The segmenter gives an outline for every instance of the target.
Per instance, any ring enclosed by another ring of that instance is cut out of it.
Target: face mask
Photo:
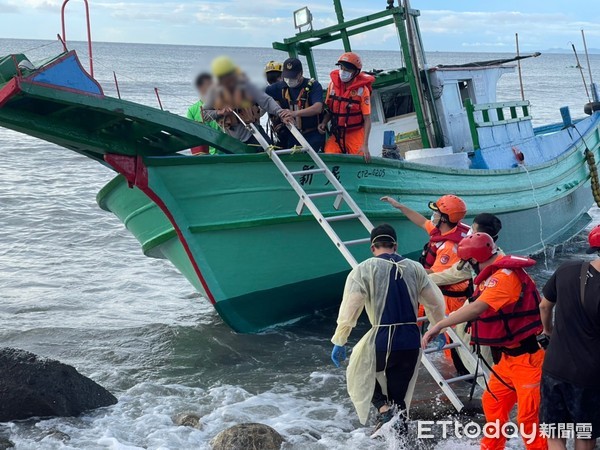
[[[341,81],[344,82],[349,82],[353,77],[353,72],[349,72],[343,69],[339,69],[339,73]]]
[[[438,213],[434,212],[432,214],[430,219],[432,223],[436,226],[438,225],[441,217]]]
[[[287,87],[293,88],[297,87],[300,84],[298,79],[288,78],[284,78],[284,82],[289,86]]]
[[[474,263],[470,262],[471,267],[473,270],[477,275],[479,274],[481,270],[480,269],[480,265],[477,261],[477,263]]]
[[[474,234],[473,230],[474,229],[470,228],[466,235],[466,236],[470,236]]]

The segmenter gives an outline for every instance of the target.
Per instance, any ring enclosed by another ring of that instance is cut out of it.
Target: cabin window
[[[475,98],[473,86],[473,82],[472,78],[467,80],[459,80],[458,85],[461,101],[461,105],[464,105],[464,101],[469,97],[475,104]]]
[[[380,91],[380,93],[384,118],[385,121],[401,116],[415,112],[413,99],[412,98],[409,85],[408,84],[388,90]]]

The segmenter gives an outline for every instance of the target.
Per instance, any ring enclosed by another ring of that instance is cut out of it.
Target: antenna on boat
[[[159,105],[161,110],[164,110],[163,107],[159,94],[158,88],[156,86],[154,89]]]
[[[93,67],[92,46],[91,30],[89,8],[88,0],[82,0],[84,1],[86,16],[88,47],[89,64],[90,70],[90,74],[93,79],[94,75]],[[59,37],[63,45],[64,51],[68,51],[67,46],[66,32],[65,17],[65,10],[67,3],[71,0],[64,0],[61,10],[62,37]]]
[[[585,30],[581,29],[581,33],[583,42],[584,49],[587,63],[590,81],[590,85],[592,90],[592,96],[594,101],[598,101],[598,98],[596,98],[596,94],[593,81],[592,71],[590,63],[588,50],[584,31]]]
[[[583,70],[583,67],[581,66],[579,58],[575,47],[573,43],[571,43],[572,48],[576,58],[577,68],[579,69],[582,79],[587,98],[588,98],[588,102],[591,102],[591,100],[588,89]]]
[[[521,66],[520,57],[519,42],[519,38],[518,33],[515,33],[516,45],[516,50],[517,62],[518,72],[520,87],[521,98],[523,101],[525,100],[523,83]]]
[[[119,99],[121,99],[120,91],[118,82],[117,78],[116,73],[117,72],[113,71],[113,75],[116,89],[117,94]]]

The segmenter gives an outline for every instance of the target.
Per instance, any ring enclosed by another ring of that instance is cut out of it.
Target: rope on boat
[[[587,147],[584,154],[589,167],[590,172],[591,186],[594,199],[596,203],[600,208],[600,181],[594,153]]]
[[[591,185],[592,189],[593,197],[598,207],[600,207],[600,181],[596,164],[595,157],[594,153],[590,149],[581,133],[575,125],[571,123],[570,127],[572,127],[579,135],[583,143],[585,148],[584,152],[584,156],[588,164],[590,172]]]

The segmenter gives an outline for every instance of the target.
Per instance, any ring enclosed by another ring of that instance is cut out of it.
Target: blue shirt
[[[298,109],[297,102],[304,88],[306,88],[310,80],[305,77],[302,83],[294,88],[289,88],[283,80],[267,87],[265,92],[275,100],[283,109]],[[314,105],[316,103],[323,103],[323,89],[320,83],[315,80],[312,85],[307,95],[308,105],[302,104],[300,109],[304,109],[305,107]],[[302,131],[316,129],[319,122],[319,114],[314,116],[302,117]],[[289,91],[289,97],[296,108],[292,108],[285,94],[286,91]]]
[[[396,277],[396,269],[391,266],[388,293],[380,324],[390,324],[399,323],[416,322],[417,318],[413,304],[406,283],[402,277]],[[403,350],[416,349],[420,348],[421,336],[417,325],[400,325],[395,327],[383,327],[379,329],[376,338],[376,351],[381,352],[387,351],[389,334],[392,333],[391,350]],[[397,254],[382,254],[378,258],[395,261],[396,262],[401,261],[405,258]]]

